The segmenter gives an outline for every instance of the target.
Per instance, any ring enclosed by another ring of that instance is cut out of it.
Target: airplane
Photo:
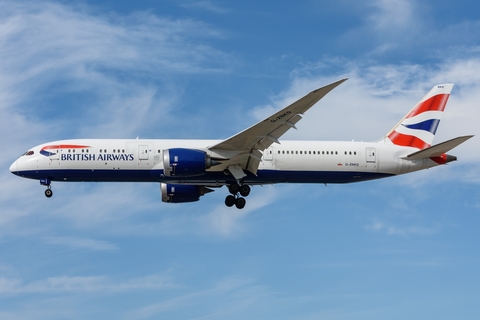
[[[45,194],[48,198],[53,197],[52,182],[62,181],[71,182],[159,182],[162,202],[181,203],[198,201],[202,196],[224,186],[228,187],[229,194],[224,200],[228,207],[244,208],[252,186],[282,183],[318,183],[325,184],[358,182],[394,176],[442,165],[458,159],[454,156],[445,153],[474,136],[462,136],[434,145],[433,140],[454,84],[435,85],[382,139],[375,142],[339,141],[280,141],[281,136],[291,129],[297,129],[296,125],[308,110],[327,94],[347,79],[345,78],[315,90],[283,109],[243,131],[223,140],[93,139],[64,140],[45,143],[31,148],[14,162],[9,169],[15,175],[26,178],[39,180],[41,185],[46,187]]]

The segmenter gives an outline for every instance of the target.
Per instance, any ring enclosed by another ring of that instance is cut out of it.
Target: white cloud
[[[183,204],[170,204],[161,202],[159,183],[104,183],[100,184],[90,183],[57,183],[53,185],[54,197],[47,200],[43,194],[44,188],[30,180],[19,180],[21,181],[8,197],[3,200],[4,212],[0,218],[0,231],[3,236],[38,236],[52,231],[61,226],[61,231],[50,237],[39,237],[46,244],[61,245],[76,249],[87,249],[97,251],[110,251],[119,249],[117,245],[107,240],[95,239],[120,235],[124,236],[129,235],[146,237],[189,235],[213,237],[235,237],[245,233],[248,225],[245,218],[251,213],[257,211],[274,201],[279,193],[273,186],[256,186],[252,188],[252,193],[247,199],[247,205],[244,209],[228,208],[224,205],[224,198],[228,193],[225,188],[217,189],[214,194],[207,194],[198,202]],[[26,185],[29,202],[13,201],[15,193],[19,194]],[[76,233],[83,231],[93,233],[87,236],[73,236],[67,233],[71,229]]]
[[[228,12],[229,10],[219,6],[219,5],[211,1],[204,0],[202,1],[193,1],[182,4],[182,7],[189,9],[201,9],[215,13],[219,14],[223,14]]]
[[[256,285],[249,279],[239,277],[231,276],[215,283],[211,287],[157,302],[143,307],[133,311],[128,315],[128,318],[148,318],[169,312],[168,311],[201,306],[206,301],[214,301],[213,306],[204,311],[207,315],[204,317],[219,318],[229,318],[229,315],[238,315],[239,312],[247,310],[259,304],[264,304],[270,300],[275,299],[267,288]]]
[[[168,112],[182,90],[174,85],[173,76],[180,74],[200,74],[226,72],[235,61],[232,57],[208,45],[208,39],[221,39],[222,33],[199,21],[188,19],[174,19],[162,18],[149,13],[136,13],[129,16],[109,15],[97,15],[84,6],[67,6],[50,2],[31,2],[27,5],[6,1],[1,4],[0,42],[2,46],[0,72],[0,131],[4,137],[14,125],[19,133],[15,138],[14,150],[25,144],[29,137],[57,137],[60,133],[64,136],[79,135],[96,138],[100,133],[105,137],[134,137],[158,125],[158,119],[163,118],[168,125]],[[47,120],[48,127],[40,124]]]
[[[384,233],[388,235],[399,235],[407,238],[411,236],[421,236],[430,235],[438,232],[438,227],[426,227],[418,225],[404,226],[400,227],[386,222],[379,221],[377,220],[368,225],[365,226],[365,229],[369,231]]]
[[[369,20],[377,31],[382,32],[400,32],[407,28],[412,28],[412,22],[415,23],[416,14],[415,13],[416,8],[413,1],[409,0],[376,0],[372,5],[376,10],[368,16]]]
[[[98,251],[109,251],[116,250],[119,248],[115,244],[105,241],[98,240],[86,238],[72,237],[60,237],[56,236],[54,237],[46,237],[44,241],[48,244],[60,245],[80,249],[88,249]]]
[[[115,281],[105,276],[61,276],[51,277],[46,279],[29,282],[25,282],[19,279],[0,277],[0,294],[4,295],[40,293],[55,294],[68,292],[73,293],[96,292],[121,292],[135,290],[156,290],[170,288],[175,286],[170,276],[155,274],[148,276],[130,279],[122,281]]]
[[[345,8],[361,20],[359,24],[350,28],[340,36],[338,42],[346,51],[354,52],[357,59],[361,56],[376,59],[407,61],[411,59],[415,61],[442,57],[447,51],[457,51],[456,57],[464,57],[469,55],[471,44],[477,43],[480,29],[480,22],[476,20],[468,20],[467,16],[463,19],[448,19],[442,16],[441,10],[437,4],[429,1],[405,0],[370,0],[355,4],[351,3]]]
[[[297,125],[298,130],[290,130],[282,139],[340,140],[375,141],[384,135],[435,85],[443,83],[456,83],[435,139],[435,144],[458,136],[472,134],[477,136],[480,132],[476,119],[480,118],[480,109],[476,107],[480,96],[479,75],[473,71],[480,60],[472,58],[464,60],[452,58],[443,61],[435,66],[423,66],[414,64],[388,65],[366,65],[350,62],[344,65],[344,74],[351,79],[335,89],[305,114],[303,118]],[[277,110],[286,106],[312,90],[339,79],[344,76],[330,77],[305,75],[303,69],[294,73],[295,77],[289,87],[275,98]],[[476,137],[451,151],[463,162],[477,162],[480,156],[480,149],[474,148]],[[255,115],[264,115],[272,110],[271,106],[255,108]]]
[[[244,225],[243,225],[242,220],[250,213],[255,212],[273,202],[278,194],[272,186],[263,187],[257,186],[252,189],[252,195],[247,198],[247,206],[243,209],[239,210],[234,207],[230,208],[226,207],[224,203],[218,204],[214,210],[206,215],[200,216],[199,219],[199,223],[206,234],[218,234],[222,236],[235,236],[242,233]]]
[[[350,29],[340,37],[340,41],[347,47],[363,48],[368,56],[380,56],[405,50],[405,47],[414,46],[425,38],[426,19],[421,6],[416,1],[408,0],[374,0],[372,1],[363,2],[361,6],[354,7],[363,21],[360,25]]]

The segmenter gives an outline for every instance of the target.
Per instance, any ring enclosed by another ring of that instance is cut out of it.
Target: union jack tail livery
[[[431,146],[442,115],[454,84],[444,84],[433,87],[413,108],[386,136],[392,143],[399,146],[412,147],[422,150]]]

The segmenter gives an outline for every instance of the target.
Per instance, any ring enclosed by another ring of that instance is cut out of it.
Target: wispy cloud
[[[44,241],[48,244],[60,245],[78,249],[86,249],[98,251],[109,251],[116,250],[119,248],[115,244],[105,241],[97,240],[88,238],[70,237],[60,237],[46,237]]]
[[[297,125],[299,130],[290,130],[283,139],[341,140],[375,141],[385,135],[435,84],[450,83],[456,84],[453,90],[435,140],[436,144],[460,135],[472,134],[476,135],[480,133],[475,119],[480,118],[480,109],[476,107],[480,96],[478,73],[473,72],[480,59],[472,58],[467,59],[447,58],[443,57],[436,65],[396,64],[385,65],[339,60],[331,63],[342,63],[338,67],[344,70],[343,74],[335,77],[315,76],[321,73],[322,67],[315,71],[302,69],[297,70],[289,87],[273,99],[276,107],[269,106],[256,107],[254,114],[262,117],[273,109],[277,110],[289,104],[312,90],[345,76],[351,78],[331,92],[309,111]],[[480,155],[480,150],[468,148],[467,143],[471,146],[474,139],[451,151],[463,161],[476,162]]]
[[[27,193],[31,201],[23,203],[16,203],[9,201],[13,196],[4,198],[5,210],[0,218],[0,230],[3,236],[23,235],[38,236],[55,229],[49,222],[54,222],[56,227],[61,226],[63,231],[72,230],[89,232],[94,234],[71,236],[62,232],[55,236],[43,237],[40,240],[47,244],[66,246],[75,249],[87,249],[95,251],[113,251],[119,249],[117,245],[107,240],[97,240],[101,238],[122,235],[149,237],[191,235],[203,237],[236,237],[245,233],[248,229],[247,216],[272,203],[279,193],[271,186],[262,187],[254,186],[252,194],[246,199],[248,204],[244,209],[228,208],[224,205],[224,197],[228,194],[225,188],[216,190],[214,194],[205,195],[201,201],[187,204],[167,204],[161,202],[159,185],[155,183],[141,184],[128,183],[120,184],[107,183],[103,184],[86,183],[82,184],[55,184],[56,196],[48,200],[44,197],[42,188],[31,181],[21,181],[12,193],[26,192],[21,188],[28,186]]]
[[[41,293],[52,294],[65,293],[106,292],[121,292],[135,290],[156,290],[170,288],[176,286],[173,282],[170,276],[159,274],[152,275],[120,281],[115,280],[105,276],[58,276],[36,281],[26,282],[19,279],[0,277],[0,294],[4,295]]]
[[[9,1],[0,3],[2,22],[0,26],[1,59],[0,74],[0,134],[6,135],[13,124],[21,134],[15,138],[21,146],[32,133],[38,136],[81,136],[94,137],[101,133],[106,137],[133,137],[156,125],[155,120],[166,114],[183,89],[173,86],[175,76],[185,74],[202,74],[228,72],[234,58],[208,44],[209,39],[220,39],[223,33],[204,23],[190,19],[176,19],[162,18],[146,12],[136,13],[126,16],[97,14],[85,6],[68,6],[51,2],[31,2],[27,5]],[[49,118],[48,130],[38,122]],[[62,99],[68,100],[68,107],[63,104]]]
[[[375,0],[369,5],[373,8],[373,12],[368,16],[368,20],[373,24],[374,28],[380,32],[401,32],[408,28],[416,27],[412,25],[412,21],[415,22],[416,15],[415,12],[418,9],[414,1],[408,0]]]
[[[459,52],[458,56],[463,56],[471,49],[464,47],[477,42],[478,33],[480,29],[480,23],[475,20],[470,20],[466,17],[458,21],[437,17],[438,7],[432,2],[425,2],[413,0],[371,0],[354,5],[350,5],[344,9],[350,11],[360,18],[360,22],[352,28],[348,29],[344,34],[339,37],[339,41],[345,49],[353,49],[357,54],[361,52],[365,57],[390,60],[401,57],[402,60],[409,59],[416,60],[419,56],[423,59],[431,59],[442,55],[447,51],[457,48]],[[438,21],[442,19],[446,21]]]
[[[256,192],[247,198],[248,206],[241,210],[237,210],[236,208],[228,208],[222,203],[216,206],[215,210],[204,216],[200,217],[200,223],[205,231],[205,232],[217,234],[224,236],[235,236],[244,232],[243,228],[244,228],[242,221],[248,214],[255,212],[273,202],[277,194],[273,189],[274,188],[269,186],[259,190],[260,187],[255,187],[253,191]]]
[[[237,289],[250,282],[249,280],[232,278],[223,281],[214,286],[213,288],[180,296],[165,300],[145,306],[131,313],[133,318],[148,318],[154,315],[169,311],[175,309],[184,308],[201,303],[201,299],[208,297],[212,298],[213,297],[226,294],[233,290]]]
[[[223,319],[233,316],[237,317],[247,311],[249,312],[253,309],[262,308],[268,305],[272,305],[272,301],[279,300],[283,302],[276,292],[272,292],[268,287],[257,284],[252,280],[247,278],[241,277],[231,276],[222,280],[214,282],[211,286],[186,294],[163,300],[134,310],[127,315],[127,318],[135,318],[139,319],[155,317],[162,315],[168,315],[170,311],[175,311],[193,307],[199,309],[204,318]],[[214,301],[209,308],[202,308],[205,301]],[[291,303],[291,298],[287,301]]]
[[[228,12],[229,10],[225,8],[220,6],[214,2],[212,1],[205,0],[201,1],[194,1],[186,2],[182,4],[182,7],[189,9],[200,9],[208,11],[219,14],[224,14]]]
[[[397,235],[405,237],[416,236],[421,236],[430,235],[438,232],[438,227],[426,227],[418,225],[402,226],[397,226],[386,222],[378,221],[379,220],[371,222],[373,223],[365,226],[365,229],[369,231],[378,232],[393,236]]]

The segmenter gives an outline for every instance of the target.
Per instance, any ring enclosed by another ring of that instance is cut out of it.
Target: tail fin
[[[414,147],[421,150],[431,146],[442,115],[454,84],[442,84],[434,87],[428,92],[398,124],[385,136],[384,140],[390,140],[394,145]]]

